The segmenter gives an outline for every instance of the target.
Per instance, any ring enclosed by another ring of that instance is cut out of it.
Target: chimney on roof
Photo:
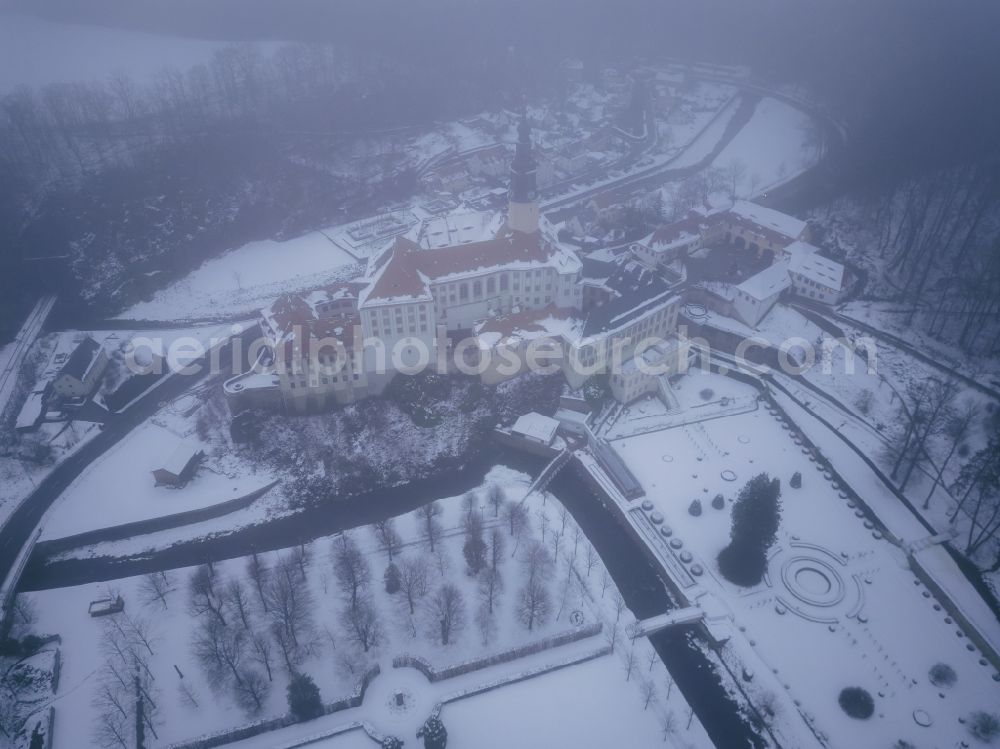
[[[539,229],[539,209],[537,201],[536,166],[532,150],[531,129],[525,112],[518,127],[519,136],[511,169],[511,176],[507,225],[512,230],[525,233],[533,233]]]

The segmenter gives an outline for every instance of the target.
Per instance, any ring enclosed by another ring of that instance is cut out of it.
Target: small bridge
[[[693,606],[670,611],[664,614],[639,621],[629,627],[626,634],[632,639],[647,636],[672,627],[698,622],[705,618],[706,614],[704,610],[699,607]]]
[[[928,536],[914,541],[908,544],[905,550],[911,555],[915,554],[930,547],[944,543],[953,539],[949,533],[939,533],[937,534]]]
[[[570,450],[566,449],[558,454],[542,471],[532,483],[528,491],[525,496],[525,501],[532,493],[544,491],[560,470],[569,462],[573,455]]]

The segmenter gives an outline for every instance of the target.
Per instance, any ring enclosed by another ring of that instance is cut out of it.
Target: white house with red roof
[[[705,236],[710,232],[711,223],[706,214],[691,210],[685,217],[675,222],[662,226],[641,240],[632,244],[629,248],[637,258],[649,267],[655,269],[670,264],[676,259],[686,257],[701,247]]]

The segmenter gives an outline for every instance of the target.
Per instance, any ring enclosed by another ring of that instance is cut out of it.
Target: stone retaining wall
[[[452,678],[496,665],[506,663],[553,648],[595,636],[602,631],[603,625],[597,622],[572,631],[559,634],[540,641],[482,658],[468,661],[438,670],[424,659],[406,654],[393,658],[393,668],[411,667],[420,671],[431,683]]]

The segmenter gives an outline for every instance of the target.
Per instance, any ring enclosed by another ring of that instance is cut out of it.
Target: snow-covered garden
[[[163,745],[287,713],[285,690],[290,673],[306,672],[316,683],[324,705],[350,697],[377,665],[382,673],[371,682],[362,706],[280,731],[290,738],[363,719],[383,734],[419,728],[436,701],[446,702],[441,718],[458,736],[473,730],[500,693],[491,691],[450,703],[460,693],[548,666],[599,656],[596,661],[502,688],[526,711],[541,698],[574,726],[561,735],[583,737],[600,724],[609,737],[615,724],[626,726],[642,747],[674,741],[692,716],[647,640],[631,642],[624,632],[631,616],[594,550],[568,514],[552,497],[536,493],[522,503],[531,477],[497,467],[477,491],[439,501],[399,518],[281,551],[113,581],[21,595],[37,615],[32,631],[62,635],[62,676],[56,706],[59,726],[77,726],[102,746],[120,746],[134,719],[133,668],[139,667],[149,731]],[[417,659],[436,672],[455,668],[456,676],[427,684],[419,673],[392,665],[399,658]],[[123,612],[93,619],[87,612],[92,601],[123,599]],[[685,745],[706,745],[696,719],[683,732]],[[590,694],[586,721],[572,714],[577,692]],[[486,658],[494,659],[485,671],[463,665]],[[354,746],[350,734],[330,746]]]
[[[792,732],[802,730],[802,722],[836,746],[889,746],[898,741],[945,746],[966,735],[977,711],[994,712],[1000,695],[996,672],[926,586],[909,570],[904,552],[886,536],[887,531],[866,510],[849,486],[841,485],[793,427],[761,406],[755,410],[616,439],[611,443],[646,489],[646,496],[671,530],[671,547],[682,548],[703,571],[700,583],[728,606],[738,632],[727,647],[749,667],[759,703],[773,706],[768,719]],[[748,480],[761,473],[779,479],[781,492],[780,526],[763,583],[747,588],[732,584],[720,573],[717,557],[730,541],[732,502]],[[682,379],[678,399],[682,407],[694,403],[756,396],[753,388],[718,375],[696,374]],[[850,716],[838,702],[843,689],[861,687],[873,701],[866,717]],[[968,584],[958,575],[951,583],[958,588]]]

